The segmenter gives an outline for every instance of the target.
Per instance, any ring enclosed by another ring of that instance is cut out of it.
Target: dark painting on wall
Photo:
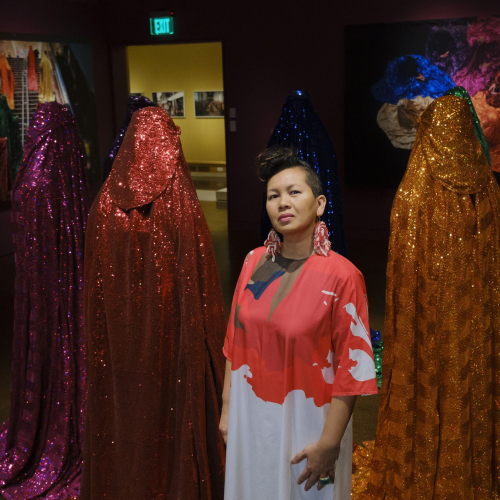
[[[345,31],[346,63],[346,91],[345,120],[346,126],[345,177],[347,185],[396,187],[404,175],[415,138],[419,117],[431,102],[454,86],[463,86],[469,93],[477,112],[490,149],[493,170],[500,172],[500,17],[486,17],[400,23],[348,26]]]
[[[0,140],[0,210],[10,208],[10,195],[23,155],[23,148],[30,121],[39,103],[55,101],[68,105],[75,119],[85,150],[88,177],[91,182],[99,181],[101,176],[98,150],[97,127],[93,71],[92,44],[82,41],[70,41],[52,37],[10,34],[0,35],[0,137],[8,139],[6,148]]]

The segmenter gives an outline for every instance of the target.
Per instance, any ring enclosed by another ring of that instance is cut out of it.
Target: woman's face
[[[311,235],[314,229],[316,218],[322,215],[327,201],[323,195],[316,198],[306,180],[306,173],[301,167],[291,167],[280,172],[269,179],[267,187],[267,212],[274,228],[285,237],[310,231]]]

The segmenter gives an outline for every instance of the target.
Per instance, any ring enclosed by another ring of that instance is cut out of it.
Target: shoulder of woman
[[[250,262],[253,262],[254,264],[259,261],[259,260],[265,252],[266,251],[266,247],[262,246],[257,248],[250,251],[246,256],[244,261],[243,268],[244,268],[248,267]]]
[[[359,277],[363,278],[362,274],[353,263],[341,255],[331,250],[326,257],[318,255],[315,261],[315,267],[317,266],[318,270],[322,270],[325,272],[331,273],[336,275],[344,280],[351,279],[359,279]]]

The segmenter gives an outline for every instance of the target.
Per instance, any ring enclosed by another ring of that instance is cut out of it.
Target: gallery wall
[[[194,91],[223,91],[222,43],[218,42],[201,44],[197,43],[187,44],[131,46],[127,48],[127,56],[130,92],[140,93],[152,100],[152,92],[173,92],[184,91],[184,102],[185,118],[174,118],[174,122],[181,127],[181,138],[184,154],[188,163],[197,163],[226,164],[226,152],[224,122],[224,118],[195,118]]]
[[[171,0],[167,5],[175,14],[175,34],[165,40],[153,39],[149,30],[149,13],[160,8],[157,1],[106,0],[102,2],[57,0],[43,2],[22,0],[4,2],[0,19],[0,31],[11,33],[53,34],[91,38],[94,43],[94,61],[101,155],[105,154],[124,115],[128,93],[126,46],[157,43],[222,42],[226,109],[236,109],[236,132],[226,131],[226,148],[228,171],[229,221],[230,229],[258,233],[260,217],[261,186],[255,175],[254,158],[266,145],[288,92],[298,88],[308,90],[318,113],[329,131],[336,145],[341,172],[344,158],[344,27],[348,25],[488,15],[499,15],[498,0],[454,0],[407,2],[396,0],[352,0],[348,2],[304,2],[297,0],[257,0],[253,2],[236,2],[229,0],[215,0],[211,2]],[[374,237],[388,234],[389,215],[394,189],[354,188],[344,186],[343,191],[347,237],[358,234]],[[376,51],[376,46],[365,49]]]
[[[396,0],[353,0],[349,2],[304,2],[296,0],[280,1],[233,2],[229,0],[217,0],[213,2],[172,0],[168,6],[175,14],[175,34],[167,39],[173,42],[221,40],[223,44],[226,110],[236,108],[236,132],[226,131],[230,229],[258,232],[260,218],[261,186],[255,175],[254,157],[265,147],[278,118],[288,92],[295,89],[308,90],[318,113],[335,142],[342,171],[344,156],[344,29],[346,25],[405,21],[498,14],[499,9],[497,0],[462,1],[458,0],[403,2]],[[347,237],[362,234],[368,237],[386,237],[389,229],[389,213],[395,189],[344,187],[343,191]],[[116,20],[110,31],[110,42],[116,47],[124,43],[153,43],[148,23],[149,11],[157,10],[154,0],[124,4],[115,0],[109,0],[109,10]],[[117,74],[127,69],[114,61]],[[377,51],[375,47],[367,47],[366,51]],[[133,21],[134,30],[128,29]]]

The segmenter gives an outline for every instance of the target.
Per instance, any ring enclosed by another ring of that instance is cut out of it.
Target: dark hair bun
[[[284,170],[290,168],[298,167],[304,170],[306,174],[306,179],[307,183],[311,188],[315,197],[322,195],[322,189],[321,182],[318,175],[307,162],[301,159],[297,150],[287,147],[277,145],[267,149],[257,157],[256,162],[258,179],[266,183],[275,175]]]
[[[256,161],[257,169],[257,174],[260,180],[266,182],[273,176],[284,169],[298,166],[306,168],[310,166],[299,157],[297,151],[291,148],[280,146],[274,146],[267,149],[257,157]]]

